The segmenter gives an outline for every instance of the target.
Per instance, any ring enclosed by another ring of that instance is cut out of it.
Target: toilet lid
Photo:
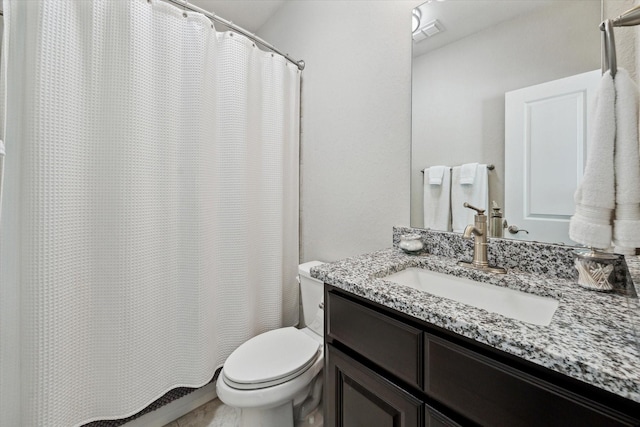
[[[225,382],[234,387],[243,389],[268,387],[287,381],[303,373],[316,359],[320,351],[320,343],[294,327],[288,327],[270,331],[259,335],[245,342],[232,353],[225,362],[223,369]]]

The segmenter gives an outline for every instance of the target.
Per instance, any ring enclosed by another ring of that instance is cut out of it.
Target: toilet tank
[[[310,268],[316,266],[324,264],[323,262],[315,261],[311,261],[299,265],[299,278],[303,316],[301,320],[300,328],[312,325],[317,315],[323,316],[323,312],[318,313],[320,304],[323,300],[323,282],[311,277],[310,272]]]

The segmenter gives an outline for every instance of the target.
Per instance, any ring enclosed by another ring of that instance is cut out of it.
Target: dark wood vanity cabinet
[[[327,391],[329,396],[335,396],[334,402],[338,404],[331,409],[337,425],[345,426],[416,427],[421,425],[422,415],[422,401],[379,374],[346,355],[333,346],[329,346],[327,350],[328,371],[332,377],[327,383]]]
[[[325,284],[325,427],[450,427],[471,425],[490,426],[640,426],[640,404],[604,391],[467,339]]]

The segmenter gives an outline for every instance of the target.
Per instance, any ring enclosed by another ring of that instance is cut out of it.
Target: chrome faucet
[[[465,201],[464,207],[475,210],[477,213],[474,218],[474,224],[466,227],[463,234],[463,239],[474,239],[474,247],[473,260],[471,263],[462,261],[457,262],[459,266],[490,272],[503,274],[506,273],[506,269],[499,267],[493,267],[488,265],[487,236],[487,217],[484,213],[484,209],[476,208]]]

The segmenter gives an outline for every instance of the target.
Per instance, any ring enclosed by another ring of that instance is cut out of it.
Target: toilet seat
[[[270,331],[259,335],[245,342],[232,353],[224,364],[223,373],[223,381],[232,388],[247,390],[269,387],[284,383],[304,373],[316,360],[321,352],[321,344],[310,336],[293,327],[288,327]]]

